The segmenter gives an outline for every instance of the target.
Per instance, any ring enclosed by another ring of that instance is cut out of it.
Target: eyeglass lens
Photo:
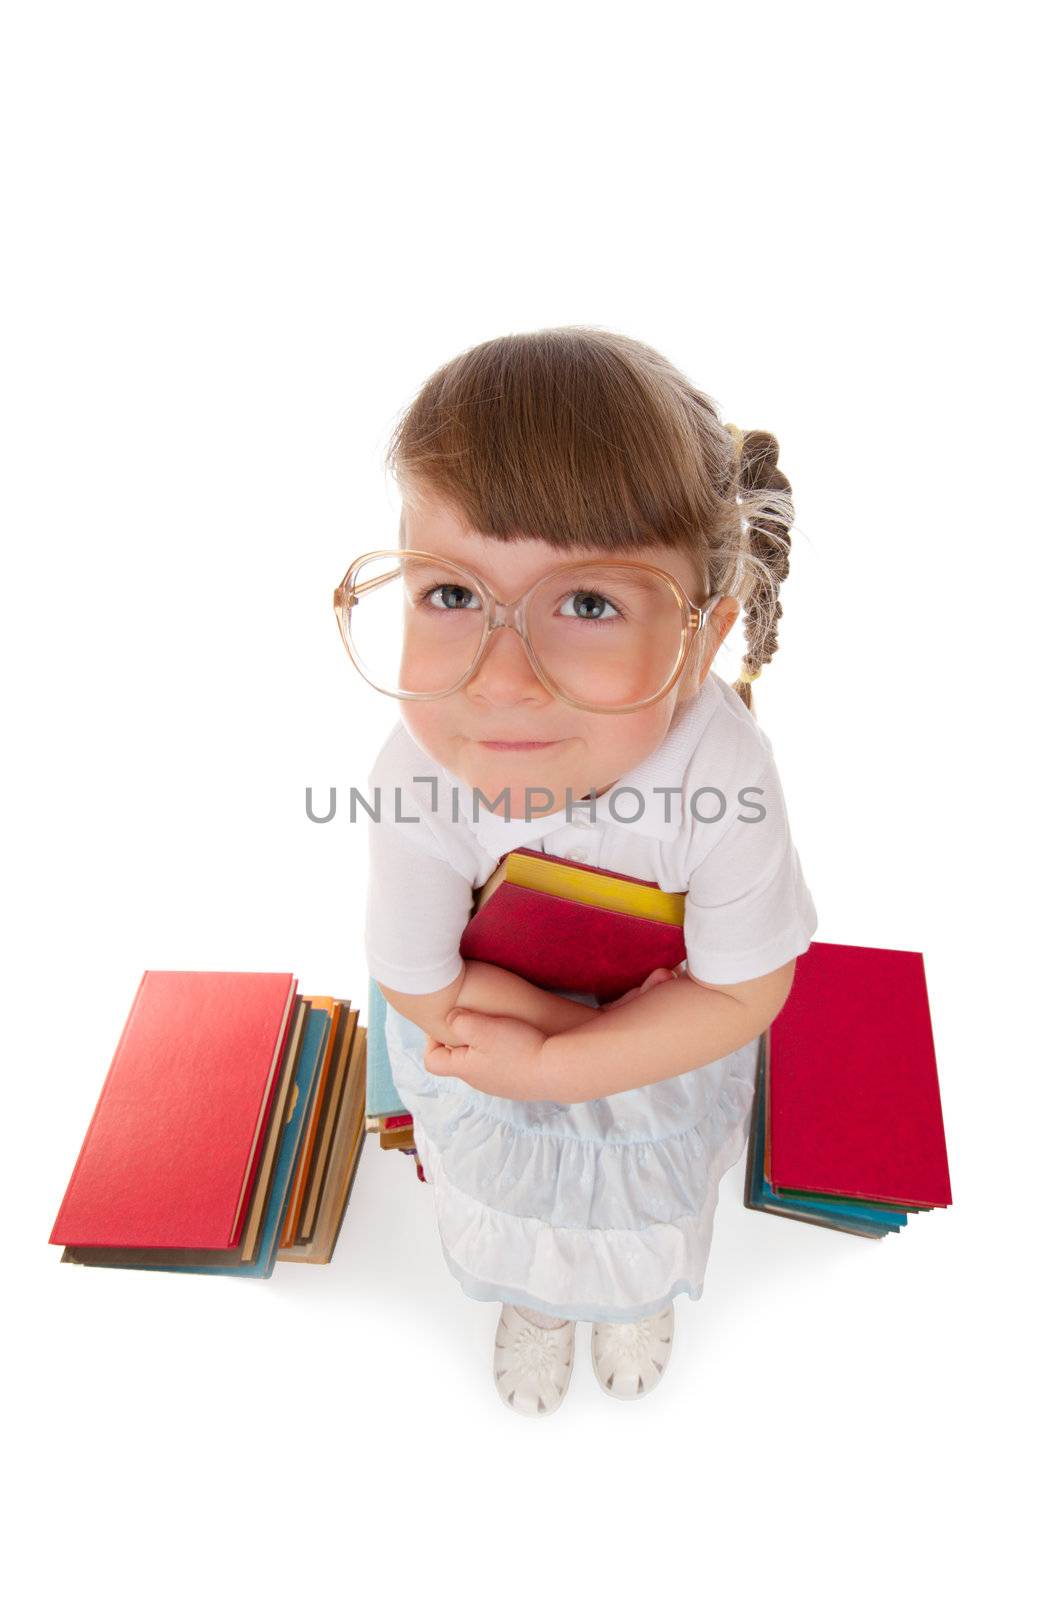
[[[671,677],[682,647],[686,613],[670,585],[651,571],[619,566],[598,560],[549,576],[530,597],[525,622],[532,649],[553,684],[572,699],[596,706],[626,706],[652,697]],[[446,693],[457,686],[475,659],[488,621],[480,596],[461,569],[442,559],[390,554],[359,565],[351,580],[361,591],[346,611],[344,623],[351,651],[369,681],[386,692]]]

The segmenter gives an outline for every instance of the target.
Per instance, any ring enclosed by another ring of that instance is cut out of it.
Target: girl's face
[[[399,701],[403,722],[418,745],[448,771],[492,800],[507,788],[513,818],[564,809],[567,788],[577,800],[594,789],[599,795],[662,743],[679,706],[703,682],[720,643],[735,620],[739,603],[730,598],[719,601],[702,632],[703,646],[692,653],[678,683],[656,703],[631,713],[607,714],[575,709],[552,695],[535,674],[521,639],[511,627],[495,630],[476,674],[458,691],[435,701]],[[500,600],[509,601],[563,561],[579,559],[581,550],[562,551],[536,538],[506,543],[468,530],[448,503],[419,496],[416,503],[405,501],[405,546],[457,561],[481,578]],[[692,562],[682,552],[655,545],[624,550],[624,558],[645,560],[674,576],[693,598],[700,587]],[[537,747],[523,750],[493,748],[496,741],[534,741]],[[555,800],[551,806],[541,793],[526,798],[526,789],[549,789]]]

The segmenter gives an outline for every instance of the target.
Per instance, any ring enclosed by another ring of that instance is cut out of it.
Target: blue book
[[[387,1012],[387,1002],[376,981],[370,975],[366,1048],[367,1059],[366,1118],[408,1114],[408,1109],[401,1100],[393,1082],[385,1032]]]

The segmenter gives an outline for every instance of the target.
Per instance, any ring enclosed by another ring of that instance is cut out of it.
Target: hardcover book
[[[296,995],[296,979],[287,973],[145,971],[141,980],[50,1236],[50,1243],[100,1247],[232,1249],[242,1236]]]
[[[477,894],[459,946],[462,957],[496,964],[545,989],[591,994],[604,1003],[639,985],[655,967],[675,967],[684,961],[683,916],[685,894],[665,892],[655,883],[594,867],[578,866],[562,858],[520,847],[509,852]]]
[[[814,941],[797,962],[791,994],[761,1042],[746,1175],[746,1205],[876,1238],[901,1229],[912,1212],[951,1205],[952,1195],[924,963],[921,953]]]

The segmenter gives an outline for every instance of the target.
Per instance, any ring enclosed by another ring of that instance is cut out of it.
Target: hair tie
[[[762,668],[758,667],[755,671],[751,673],[745,670],[742,671],[738,680],[740,682],[751,683],[761,676]]]

